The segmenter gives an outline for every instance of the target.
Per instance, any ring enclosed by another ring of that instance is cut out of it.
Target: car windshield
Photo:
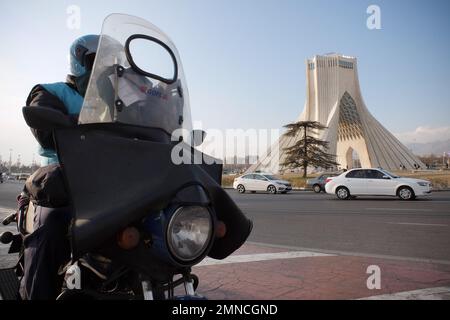
[[[265,175],[263,176],[270,180],[278,180],[278,178],[272,175]]]
[[[381,170],[383,173],[393,178],[400,178],[400,177],[390,172],[385,170]]]

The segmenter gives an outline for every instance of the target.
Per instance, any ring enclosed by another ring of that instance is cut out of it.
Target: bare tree
[[[302,138],[297,140],[295,144],[290,147],[284,148],[286,152],[287,156],[282,165],[287,168],[303,168],[303,177],[306,178],[308,166],[313,166],[326,168],[338,165],[338,164],[335,160],[336,156],[326,152],[328,148],[329,142],[315,138],[313,135],[317,135],[321,131],[327,128],[318,122],[314,121],[299,121],[301,122],[292,123],[285,126],[288,130],[285,134],[287,136],[293,137],[302,135]]]

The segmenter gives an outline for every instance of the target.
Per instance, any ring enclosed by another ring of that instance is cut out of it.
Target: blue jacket
[[[40,84],[33,87],[27,99],[26,106],[36,106],[49,107],[60,111],[67,115],[76,123],[83,103],[83,97],[79,94],[69,76],[67,83],[62,82],[47,84]],[[55,149],[52,133],[41,130],[31,129],[32,132],[39,144],[38,154],[43,157],[42,166],[59,162]]]

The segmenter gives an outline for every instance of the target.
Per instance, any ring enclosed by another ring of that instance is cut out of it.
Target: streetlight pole
[[[13,149],[10,148],[9,151],[10,151],[9,160],[9,177],[11,174],[12,158],[12,153]]]
[[[446,152],[444,152],[443,155],[443,162],[442,163],[444,169],[445,167],[445,162]]]

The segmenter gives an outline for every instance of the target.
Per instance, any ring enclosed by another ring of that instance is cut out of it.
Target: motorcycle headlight
[[[207,208],[199,206],[186,206],[178,208],[172,216],[168,226],[167,238],[169,249],[174,256],[180,260],[185,261],[189,261],[194,260],[200,256],[206,249],[211,239],[213,228],[212,216]]]

